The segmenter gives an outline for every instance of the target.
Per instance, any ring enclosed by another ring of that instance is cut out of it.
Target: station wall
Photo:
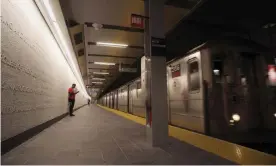
[[[75,82],[78,88],[81,92],[77,95],[75,107],[86,104],[87,99],[69,65],[64,57],[62,52],[39,10],[33,0],[26,0],[22,1],[14,0],[2,0],[1,23],[1,91],[1,126],[2,132],[1,139],[3,141],[20,133],[54,118],[68,112],[67,89]]]

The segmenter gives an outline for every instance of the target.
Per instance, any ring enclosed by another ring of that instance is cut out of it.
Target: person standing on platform
[[[90,105],[90,99],[88,99],[88,105]]]
[[[75,96],[78,92],[79,94],[79,91],[77,91],[76,86],[76,84],[72,84],[72,87],[68,89],[68,96],[69,110],[69,115],[72,116],[76,116],[73,114],[73,110],[75,102]]]

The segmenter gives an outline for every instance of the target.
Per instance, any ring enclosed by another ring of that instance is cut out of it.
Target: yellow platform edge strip
[[[241,165],[272,165],[270,164],[276,165],[276,157],[272,155],[268,154],[252,149],[245,147],[232,143],[211,137],[201,134],[187,130],[177,127],[169,125],[169,135],[179,140],[190,144],[211,153],[216,154],[216,155]],[[106,107],[96,104],[105,110],[112,112],[127,119],[131,120],[137,123],[144,125],[146,124],[146,119],[124,112]]]

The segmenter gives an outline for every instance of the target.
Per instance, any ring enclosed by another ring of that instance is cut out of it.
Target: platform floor
[[[164,149],[156,148],[151,147],[145,140],[145,126],[136,123],[102,109],[94,105],[82,107],[75,113],[76,117],[67,117],[58,122],[42,132],[1,157],[3,165],[16,164],[31,164],[40,165],[44,164],[51,165],[57,165],[61,164],[66,165],[89,165],[96,164],[100,165],[133,164],[156,164],[160,165],[173,164],[211,164],[228,165],[234,163],[190,145],[170,137],[168,143],[168,148]]]

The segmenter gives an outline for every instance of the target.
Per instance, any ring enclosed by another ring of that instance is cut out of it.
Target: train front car
[[[269,63],[273,63],[272,59],[266,57],[265,49],[258,45],[244,40],[221,40],[206,43],[193,50],[187,55],[170,63],[167,68],[168,76],[169,119],[171,124],[177,126],[202,133],[233,142],[241,143],[256,142],[275,142],[275,135],[276,119],[274,115],[276,110],[275,89],[271,84],[267,84],[267,67]]]

